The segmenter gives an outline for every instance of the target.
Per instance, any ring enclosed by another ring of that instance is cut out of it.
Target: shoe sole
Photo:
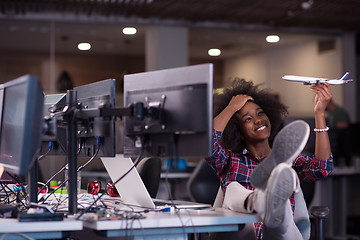
[[[286,202],[289,201],[289,198],[294,191],[294,186],[296,179],[296,174],[293,169],[289,166],[284,163],[274,170],[274,174],[269,181],[268,186],[266,190],[266,204],[264,224],[270,228],[274,228],[279,227],[282,223],[284,219],[286,207]]]
[[[301,120],[297,120],[285,126],[277,135],[274,140],[271,153],[255,168],[250,177],[250,181],[253,187],[261,189],[265,188],[267,181],[274,167],[281,163],[286,163],[291,164],[295,159],[302,151],[306,144],[310,133],[310,129],[308,124]]]

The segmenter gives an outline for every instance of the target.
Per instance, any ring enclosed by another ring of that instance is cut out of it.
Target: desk
[[[204,210],[181,210],[179,214],[167,212],[150,212],[146,214],[144,219],[130,220],[124,220],[83,222],[84,227],[95,230],[100,234],[107,237],[124,236],[132,236],[136,239],[149,239],[187,239],[187,234],[190,233],[215,232],[226,232],[242,230],[243,224],[253,222],[258,222],[259,218],[253,214],[243,214],[220,208],[214,208],[216,209]]]
[[[0,238],[4,234],[9,234],[2,239],[25,239],[19,235],[15,235],[20,233],[32,238],[41,239],[46,239],[63,238],[69,236],[71,231],[79,231],[83,229],[83,222],[72,219],[67,218],[62,221],[48,221],[24,222],[20,222],[16,219],[4,218],[0,218]]]
[[[78,221],[74,220],[75,216],[71,216],[63,221],[43,222],[18,222],[17,219],[0,219],[0,233],[16,233],[20,232],[30,237],[39,239],[62,238],[65,236],[69,236],[71,231],[75,235],[88,231],[93,232],[93,230],[100,235],[107,237],[127,237],[131,236],[135,239],[187,239],[188,233],[219,232],[231,232],[241,230],[245,223],[259,222],[258,216],[254,214],[243,214],[220,208],[209,208],[202,210],[198,210],[182,209],[176,212],[159,212],[151,211],[146,213],[142,213],[144,218],[121,220],[116,220]],[[102,201],[110,208],[119,207],[118,202],[111,197],[105,197]],[[83,201],[89,203],[89,199],[84,197]],[[8,237],[14,240],[14,234]],[[127,207],[122,211],[129,211]],[[87,213],[83,216],[89,215],[94,213]],[[22,239],[20,236],[15,239]],[[142,208],[139,212],[143,212]],[[64,203],[65,207],[68,204]],[[98,202],[101,206],[103,204]]]

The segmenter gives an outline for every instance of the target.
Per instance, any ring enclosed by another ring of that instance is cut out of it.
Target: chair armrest
[[[311,206],[310,212],[313,217],[323,219],[327,218],[327,217],[329,213],[329,208],[325,206],[313,206],[312,208]]]

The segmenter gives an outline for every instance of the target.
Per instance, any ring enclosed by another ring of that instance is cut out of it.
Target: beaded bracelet
[[[326,128],[320,129],[314,128],[314,131],[317,132],[327,132],[329,129],[328,125]]]

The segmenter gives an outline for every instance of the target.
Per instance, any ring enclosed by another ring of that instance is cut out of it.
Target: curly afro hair
[[[263,110],[270,120],[271,126],[271,132],[269,140],[272,140],[279,130],[286,115],[288,114],[287,107],[280,102],[277,95],[271,92],[270,89],[260,89],[258,85],[254,85],[253,82],[238,78],[235,78],[231,84],[220,93],[214,93],[214,116],[217,116],[221,111],[225,109],[233,96],[241,94],[247,95],[252,97],[257,105]],[[241,135],[240,128],[237,117],[234,114],[224,130],[220,144],[225,148],[237,153],[241,153],[245,147],[244,143],[241,139]]]

